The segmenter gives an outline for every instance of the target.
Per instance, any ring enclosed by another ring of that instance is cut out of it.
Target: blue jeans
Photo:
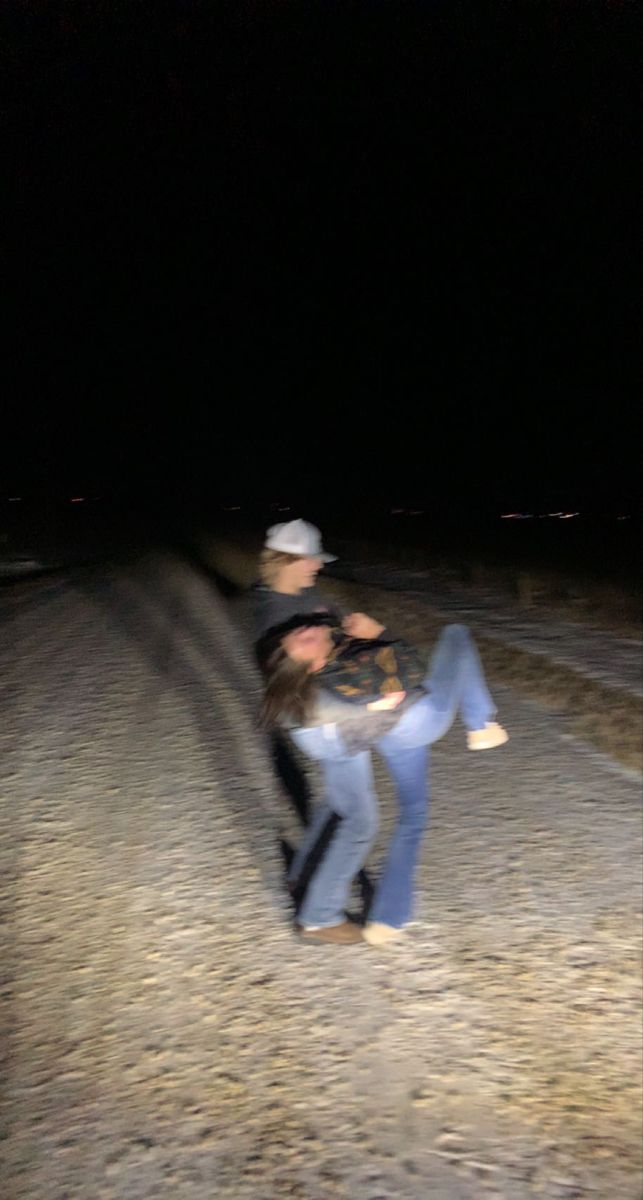
[[[298,913],[298,919],[303,925],[326,926],[342,922],[345,918],[345,910],[352,881],[364,862],[377,832],[378,808],[373,783],[370,751],[365,751],[352,756],[327,758],[323,761],[324,783],[324,799],[316,808],[314,818],[292,861],[289,876],[293,881],[298,878],[309,855],[313,853],[333,817],[339,817],[322,858],[309,883]],[[295,742],[305,750],[298,735],[308,730],[296,730],[293,734]]]
[[[496,709],[488,689],[476,646],[466,626],[460,625],[449,625],[442,631],[433,653],[428,672],[423,685],[428,693],[404,712],[394,727],[376,744],[384,753],[429,745],[441,738],[450,728],[458,712],[467,730],[481,729],[495,717]]]
[[[415,870],[428,817],[428,746],[446,733],[458,712],[468,730],[483,728],[496,712],[473,639],[465,626],[453,625],[445,627],[436,645],[424,684],[428,693],[409,708],[392,729],[374,745],[385,761],[395,784],[399,809],[398,820],[369,918],[400,928],[412,915]],[[323,761],[325,777],[325,803],[293,865],[291,876],[295,878],[317,833],[332,810],[342,817],[328,851],[310,886],[299,916],[303,924],[334,924],[342,919],[352,878],[362,866],[376,832],[376,807],[368,752],[349,757],[336,724],[295,730],[291,733],[298,747],[311,757]],[[325,904],[325,893],[332,896],[330,907]],[[322,873],[322,888],[313,887]],[[320,919],[334,908],[332,919]]]

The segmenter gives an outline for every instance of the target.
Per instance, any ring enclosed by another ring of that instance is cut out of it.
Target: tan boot
[[[316,928],[308,928],[296,924],[296,929],[303,940],[334,944],[350,944],[363,941],[362,928],[349,920],[336,925]]]
[[[467,741],[469,750],[483,750],[497,747],[506,743],[509,739],[509,735],[503,727],[496,723],[487,723],[483,729],[481,729],[467,732]]]
[[[367,922],[363,932],[364,939],[370,944],[376,946],[385,945],[399,938],[404,933],[402,929],[378,922]]]

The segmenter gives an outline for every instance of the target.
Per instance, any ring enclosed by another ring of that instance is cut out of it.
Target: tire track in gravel
[[[65,1182],[72,1192],[68,1174],[55,1173],[58,1157],[79,1147],[80,1108],[99,1129],[98,1107],[107,1082],[118,1093],[114,1062],[119,1057],[114,1040],[124,1036],[131,1052],[132,1030],[113,1003],[120,988],[125,1008],[140,1008],[141,989],[154,1032],[155,992],[175,1007],[186,980],[201,978],[205,964],[194,959],[189,946],[200,930],[184,890],[189,887],[196,830],[191,832],[184,811],[181,841],[177,842],[177,828],[166,830],[173,809],[165,796],[144,797],[135,779],[126,796],[113,786],[108,822],[96,824],[96,782],[105,763],[94,755],[92,762],[92,794],[84,797],[78,780],[66,779],[67,800],[71,791],[75,803],[71,822],[61,801],[46,798],[46,833],[39,819],[28,835],[21,891],[17,906],[22,979],[17,988],[20,1016],[15,1041],[27,1047],[20,1058],[22,1068],[12,1096],[15,1113],[27,1099],[48,1133],[55,1157],[51,1163],[41,1137],[14,1139],[14,1172],[29,1179],[24,1195],[45,1194],[44,1177],[50,1175],[52,1188]],[[256,916],[256,868],[247,869],[254,858],[239,854],[238,811],[223,809],[194,815],[212,849],[226,852],[231,878],[218,881],[217,893],[207,892],[210,907],[223,914],[227,901],[239,922],[241,937],[228,941],[232,959],[219,968],[224,991],[233,995],[239,1008],[239,981],[258,974],[254,944],[244,945],[248,917],[259,930],[263,922]],[[265,1092],[264,1102],[285,1126],[289,1122],[304,1144],[311,1136],[284,1106],[284,1083],[275,1093],[273,1084],[297,1068],[293,1051],[275,1056],[272,1034],[263,1050],[270,1076],[253,1075],[253,1089]],[[234,1034],[235,1012],[228,1013],[228,1038],[232,1059],[226,1072],[217,1072],[219,1099],[225,1097],[232,1113],[243,1099],[250,1126],[254,1102],[233,1069],[244,1041]],[[127,1079],[152,1054],[155,1088],[168,1068],[179,1069],[165,1028],[159,1044],[155,1031],[147,1051],[141,1045],[120,1064]],[[168,1173],[163,1165],[156,1182],[171,1194],[201,1185],[201,1169],[190,1165],[193,1149],[189,1148],[187,1163]],[[256,1151],[257,1144],[287,1147],[289,1136],[265,1110],[259,1133],[244,1134]],[[120,634],[117,620],[108,639],[107,657],[118,674],[129,638]],[[159,724],[152,711],[149,678],[133,689],[131,645],[129,651],[129,699],[144,683],[145,725]],[[194,679],[184,673],[179,655],[172,646],[171,688],[194,687]],[[201,1152],[212,1155],[213,1131],[205,1134],[197,1103],[194,1123]],[[159,867],[144,850],[150,819],[155,819]],[[122,1160],[136,1154],[130,1147],[104,1165],[108,1179],[123,1172]],[[210,1047],[204,1059],[210,1066],[189,1084],[200,1095],[215,1065]],[[152,950],[146,940],[144,920],[150,916],[163,932]],[[106,718],[114,682],[95,660],[101,675]],[[67,1024],[73,1023],[74,1035],[61,1038],[54,1017],[59,1007]],[[86,1044],[92,1045],[92,1077],[99,1079],[97,1088],[89,1086],[84,1059]],[[125,890],[122,878],[113,879],[114,849],[131,887]],[[269,915],[271,936],[281,957],[283,933],[273,926],[275,913]],[[105,996],[106,1014],[87,1002],[97,993]],[[132,585],[119,579],[115,588],[131,602]],[[208,720],[216,725],[219,715],[209,696]],[[302,951],[287,938],[288,957],[297,959]],[[251,1043],[258,1033],[253,1022],[243,1034]],[[258,965],[267,986],[270,962]],[[168,864],[172,867],[172,886],[163,887]],[[230,1195],[243,1195],[238,1179],[231,1187]],[[180,1162],[182,1155],[175,1143],[170,1157]],[[141,978],[140,963],[154,962]],[[172,696],[170,717],[174,722],[177,707]],[[232,1131],[220,1110],[216,1119]],[[155,1141],[145,1133],[135,1144]],[[165,698],[162,688],[156,703],[162,708]],[[219,799],[235,798],[231,787]],[[183,1045],[178,1057],[189,1058],[188,1049]],[[257,1004],[256,1020],[261,1028],[261,1006]],[[245,832],[251,832],[257,822],[249,820]],[[61,941],[65,949],[64,962],[59,961]],[[88,699],[86,693],[78,698],[82,708]],[[116,1132],[127,1141],[122,1123]],[[219,1056],[231,1057],[220,1044]],[[244,1155],[236,1166],[243,1173]],[[263,855],[268,857],[263,830]],[[146,651],[140,659],[148,667]],[[164,820],[159,828],[159,806]],[[89,1015],[79,1020],[85,1006]],[[275,1179],[276,1195],[282,1190]],[[113,765],[107,767],[113,781]]]
[[[212,741],[213,715],[216,705],[216,720],[224,722],[230,743],[234,747],[240,770],[234,776],[226,769],[224,781],[229,784],[236,778],[248,779],[265,812],[276,822],[282,818],[281,806],[275,803],[272,769],[258,726],[258,681],[243,650],[230,639],[231,629],[224,634],[214,620],[215,596],[200,577],[188,573],[182,563],[170,559],[149,561],[136,578],[120,578],[111,585],[109,592],[109,610],[129,637],[137,642],[156,676],[184,697],[191,707],[204,744]],[[153,703],[158,691],[154,685],[148,700]]]

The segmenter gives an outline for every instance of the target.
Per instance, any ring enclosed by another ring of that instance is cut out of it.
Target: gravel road
[[[80,572],[0,594],[1,798],[4,1135],[1,1195],[8,1200],[276,1200],[282,1196],[311,1200],[506,1200],[641,1199],[641,782],[567,736],[554,717],[509,691],[497,692],[501,718],[513,735],[507,748],[487,754],[467,754],[462,729],[455,729],[434,749],[432,821],[423,856],[417,922],[393,948],[306,946],[295,939],[278,838],[295,836],[296,826],[254,723],[258,683],[226,603],[205,579],[176,559],[151,555],[126,567]],[[392,817],[392,790],[378,765],[383,827],[371,864],[375,873]]]

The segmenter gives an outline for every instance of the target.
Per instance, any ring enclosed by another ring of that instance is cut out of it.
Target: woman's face
[[[281,642],[286,653],[293,661],[310,664],[313,669],[317,669],[326,662],[331,646],[331,634],[328,626],[313,626],[300,628],[286,635]]]

